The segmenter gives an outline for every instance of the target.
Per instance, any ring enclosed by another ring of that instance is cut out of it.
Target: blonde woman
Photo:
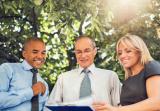
[[[120,99],[120,102],[121,106],[119,107],[114,107],[106,103],[102,102],[96,102],[93,104],[93,108],[97,111],[160,111],[160,63],[159,63],[152,58],[145,43],[144,42],[141,38],[135,35],[132,35],[128,34],[119,39],[118,43],[117,41],[116,50],[118,59],[123,67],[125,71],[125,80],[123,83]]]

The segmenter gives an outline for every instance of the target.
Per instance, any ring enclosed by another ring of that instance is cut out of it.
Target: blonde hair
[[[150,61],[154,59],[152,58],[148,49],[146,45],[142,39],[138,36],[136,35],[126,34],[125,36],[121,37],[118,41],[116,45],[116,52],[118,52],[119,44],[121,44],[126,45],[126,46],[138,51],[140,55],[140,62],[143,66],[144,65],[146,64]],[[131,73],[130,69],[126,68],[124,68],[125,74],[125,78],[127,79],[130,75],[131,77]],[[118,55],[117,56],[118,58]]]

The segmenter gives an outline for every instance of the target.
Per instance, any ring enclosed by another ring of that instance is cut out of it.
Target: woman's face
[[[128,46],[121,43],[120,43],[118,47],[117,52],[118,58],[123,67],[126,68],[134,69],[134,67],[138,66],[138,65],[140,62],[140,52],[139,52],[136,50]]]

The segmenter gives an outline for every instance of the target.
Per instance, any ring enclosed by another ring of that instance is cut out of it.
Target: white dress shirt
[[[92,72],[88,74],[91,81],[91,86],[92,94],[94,101],[101,101],[109,103],[115,106],[119,104],[120,100],[121,83],[120,82],[116,73],[112,71],[108,70],[100,69],[101,68],[96,68],[94,64],[87,68]],[[70,102],[74,101],[79,100],[79,96],[80,88],[81,83],[84,76],[84,73],[82,72],[83,68],[79,67],[79,68],[66,72],[60,75],[59,76],[57,81],[54,87],[46,104],[47,105],[52,105],[56,103],[66,102]]]

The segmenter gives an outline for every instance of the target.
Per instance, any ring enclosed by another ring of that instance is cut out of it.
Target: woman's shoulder
[[[160,70],[160,62],[159,62],[155,60],[151,60],[153,61],[149,61],[146,65],[146,68],[150,68],[148,69],[154,68],[155,70],[155,68]]]
[[[147,78],[151,76],[158,75],[160,75],[160,62],[159,62],[155,60],[151,60],[153,61],[149,61],[145,66],[145,73],[147,74],[145,74]]]

